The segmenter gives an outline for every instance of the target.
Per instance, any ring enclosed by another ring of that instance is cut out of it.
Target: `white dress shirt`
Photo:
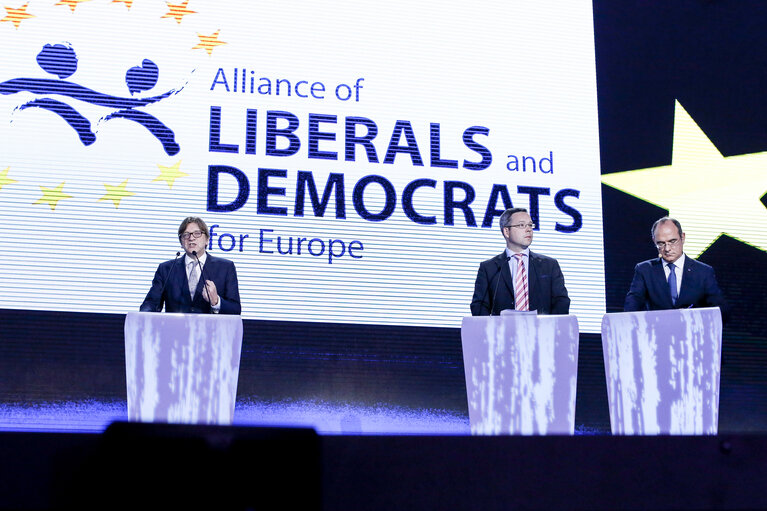
[[[506,247],[506,253],[510,258],[509,262],[509,266],[511,273],[512,283],[516,282],[516,275],[518,264],[517,258],[514,257],[514,253]],[[519,253],[523,255],[524,268],[526,280],[528,283],[528,290],[530,285],[529,282],[529,248],[526,249]]]
[[[187,280],[189,280],[193,266],[195,265],[189,263],[197,264],[197,260],[187,254],[185,256],[185,266],[186,270]],[[218,303],[215,305],[211,305],[211,309],[213,313],[219,313],[221,308],[221,298],[219,295]],[[203,269],[205,264],[207,260],[207,252],[203,252],[202,256],[198,256],[199,261]],[[200,275],[200,280],[202,280],[202,272]],[[198,266],[198,271],[202,271]],[[203,282],[203,287],[205,284]]]

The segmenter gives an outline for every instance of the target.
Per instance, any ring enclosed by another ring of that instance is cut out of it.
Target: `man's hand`
[[[202,292],[203,298],[214,306],[218,305],[219,299],[216,286],[214,282],[210,280],[206,280]]]

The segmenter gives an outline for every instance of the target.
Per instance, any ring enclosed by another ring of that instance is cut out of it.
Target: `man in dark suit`
[[[241,308],[236,270],[233,262],[206,253],[209,237],[209,230],[204,221],[197,217],[187,217],[181,224],[178,230],[179,240],[186,256],[161,263],[156,271],[151,288],[140,308],[143,312],[161,312],[164,304],[166,312],[240,314]]]
[[[685,235],[679,222],[674,218],[664,217],[655,222],[651,230],[653,242],[658,249],[659,257],[636,264],[633,280],[623,306],[625,311],[660,310],[678,308],[705,307],[720,307],[723,318],[727,315],[727,306],[723,295],[719,287],[712,267],[686,256],[683,250]]]
[[[510,208],[501,215],[499,224],[506,243],[506,251],[480,264],[471,305],[471,311],[473,316],[490,315],[498,315],[502,310],[511,309],[536,311],[540,314],[568,314],[570,303],[562,272],[556,259],[529,251],[529,247],[532,242],[534,226],[526,208]]]

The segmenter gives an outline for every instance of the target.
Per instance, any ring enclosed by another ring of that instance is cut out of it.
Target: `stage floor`
[[[319,435],[311,429],[164,425],[160,424],[116,423],[100,434],[0,432],[0,509],[104,508],[317,509],[330,510],[475,509],[586,510],[649,509],[767,509],[767,437],[738,435],[705,437],[616,437],[605,435],[562,437],[475,437],[464,435]]]

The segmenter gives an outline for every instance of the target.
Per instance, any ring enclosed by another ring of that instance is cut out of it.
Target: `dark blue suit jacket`
[[[719,287],[712,267],[686,256],[683,271],[681,286],[676,305],[672,303],[669,287],[664,270],[662,260],[657,258],[642,262],[636,265],[633,280],[625,300],[624,311],[664,310],[676,308],[703,307],[720,307],[723,319],[727,316],[728,311],[725,299]]]
[[[480,264],[475,284],[475,288],[470,310],[474,316],[495,315],[506,309],[515,309],[514,288],[506,252],[500,254]],[[556,259],[530,251],[528,276],[529,294],[529,310],[536,310],[540,314],[568,314],[570,303],[562,272]]]
[[[193,300],[190,295],[183,256],[160,264],[156,272],[150,289],[139,310],[146,312],[158,312],[162,311],[164,303],[166,312],[197,313],[211,313],[210,303],[202,297],[203,277],[199,280]],[[203,276],[205,280],[211,280],[215,283],[221,304],[220,314],[241,314],[241,308],[237,277],[234,263],[229,260],[213,256],[208,253],[203,269]]]

